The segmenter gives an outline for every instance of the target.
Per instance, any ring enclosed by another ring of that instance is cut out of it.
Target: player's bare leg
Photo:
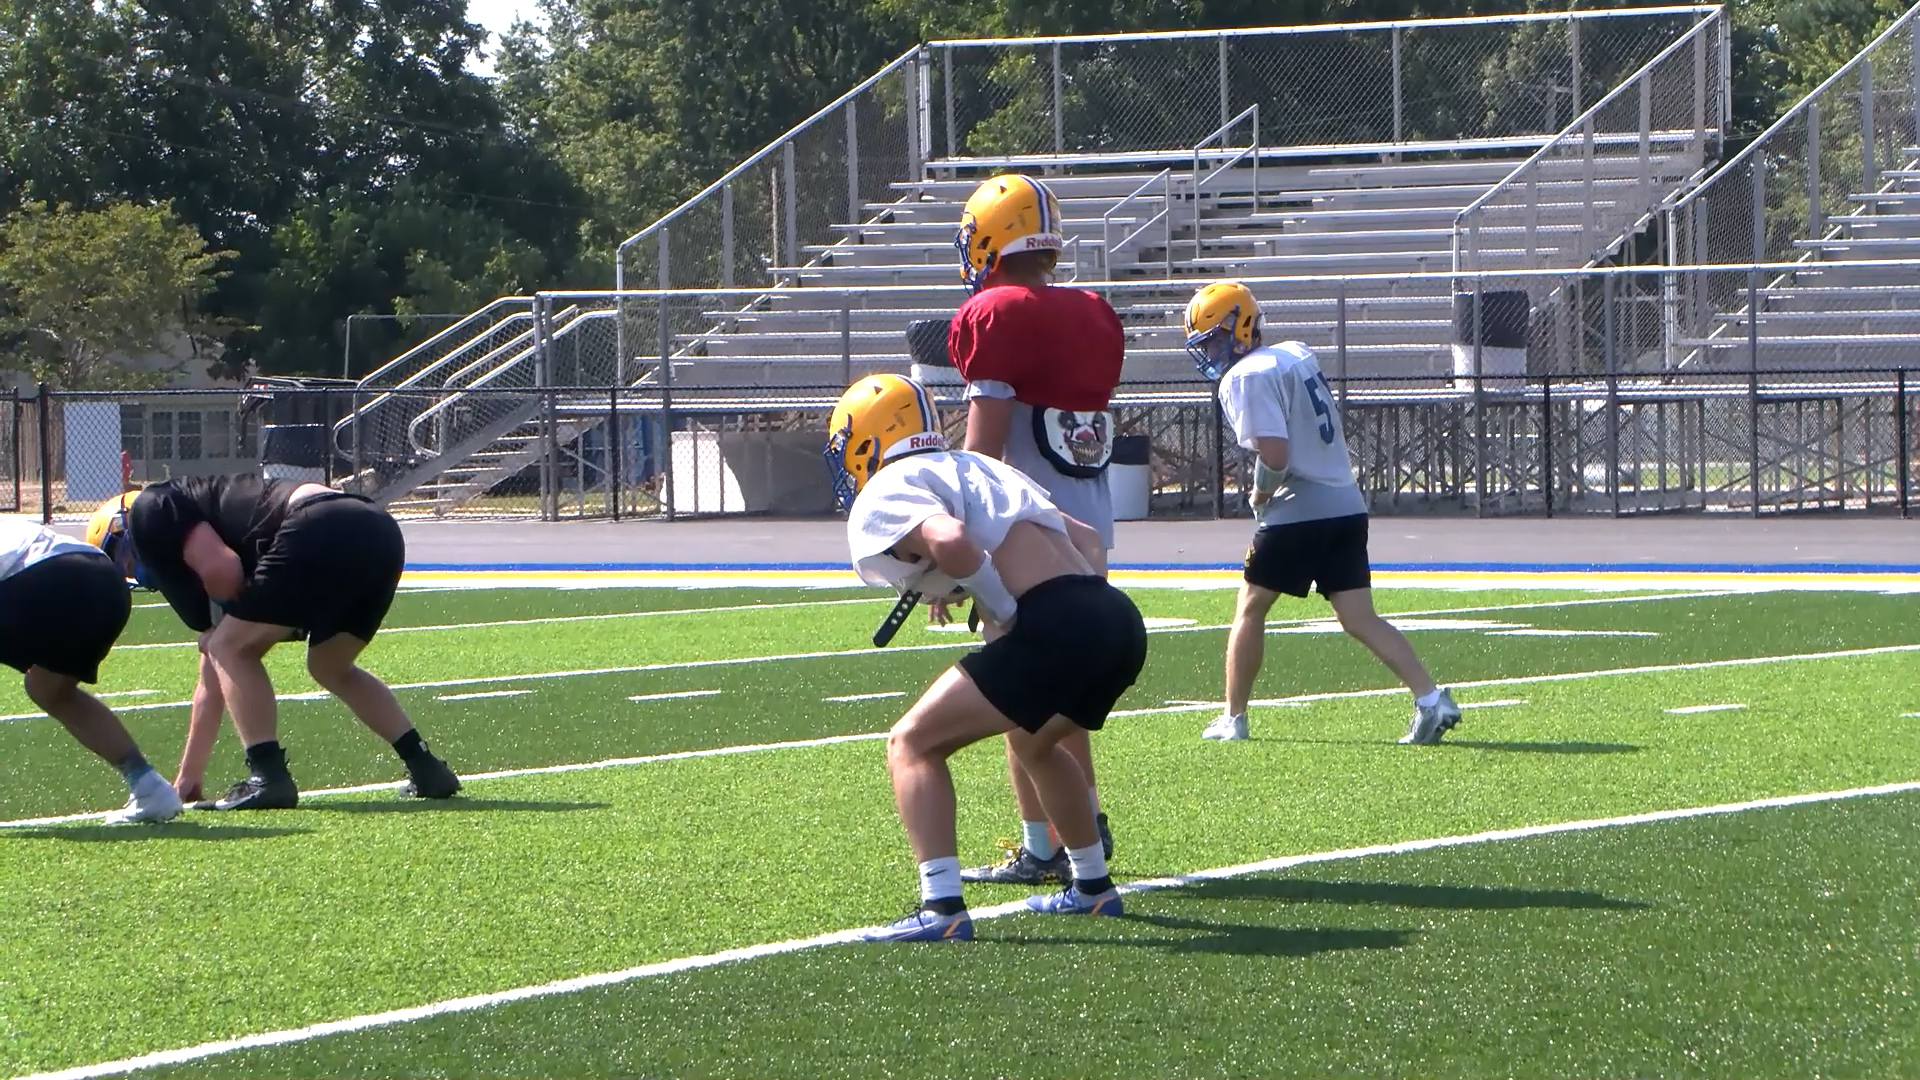
[[[25,673],[24,684],[30,700],[58,721],[80,744],[122,772],[131,794],[127,806],[110,819],[117,822],[162,822],[180,814],[183,805],[173,791],[144,758],[126,727],[108,707],[81,687],[78,679],[33,666]]]
[[[264,656],[274,645],[287,639],[290,628],[227,616],[206,637],[205,652],[212,659],[222,695],[243,745],[250,774],[217,800],[195,804],[199,809],[291,809],[298,803],[298,792],[277,737],[277,699],[264,665]]]
[[[962,898],[955,823],[956,801],[947,758],[965,746],[1012,730],[1014,725],[987,701],[970,679],[958,667],[946,670],[891,729],[887,744],[887,761],[898,810],[918,867],[921,907],[899,921],[866,935],[868,940],[887,941],[970,940],[973,928]]]
[[[1407,733],[1400,741],[1409,744],[1436,744],[1446,732],[1458,723],[1461,713],[1448,692],[1438,687],[1403,633],[1376,613],[1369,588],[1341,591],[1330,596],[1329,600],[1344,630],[1364,645],[1406,685],[1415,696],[1415,712]]]
[[[1243,582],[1239,592],[1234,619],[1230,627],[1225,665],[1226,710],[1223,714],[1204,730],[1203,738],[1224,741],[1245,740],[1248,736],[1247,713],[1253,687],[1264,660],[1266,618],[1279,593]]]
[[[458,791],[461,784],[448,766],[431,754],[392,691],[381,679],[357,665],[356,660],[369,644],[356,636],[338,632],[323,642],[312,645],[307,652],[307,669],[315,681],[345,704],[362,723],[392,745],[410,774],[406,794],[429,798],[446,798]]]

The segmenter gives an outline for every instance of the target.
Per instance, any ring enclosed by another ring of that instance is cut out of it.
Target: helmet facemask
[[[1237,305],[1219,323],[1208,329],[1196,331],[1187,337],[1183,345],[1200,372],[1209,381],[1217,381],[1243,354],[1239,348],[1234,329],[1240,319],[1240,311]]]

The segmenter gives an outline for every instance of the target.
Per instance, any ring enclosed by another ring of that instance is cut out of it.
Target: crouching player
[[[56,720],[81,744],[120,771],[131,792],[125,807],[108,818],[110,823],[163,822],[178,815],[183,807],[173,788],[151,767],[115,713],[79,686],[97,682],[98,668],[129,620],[131,604],[125,579],[97,547],[59,534],[24,517],[0,516],[0,662],[23,673],[25,690],[32,701]]]
[[[201,633],[202,673],[215,675],[220,697],[206,709],[217,723],[219,703],[227,706],[244,746],[250,774],[216,800],[196,804],[197,809],[232,810],[293,808],[299,797],[278,738],[276,697],[263,663],[266,652],[299,630],[308,634],[307,667],[313,678],[393,747],[410,775],[404,793],[425,798],[449,798],[461,788],[453,771],[430,751],[387,686],[355,663],[382,624],[398,585],[404,562],[404,538],[391,516],[362,498],[320,485],[247,476],[175,479],[146,488],[110,525],[103,546],[128,572],[158,588],[187,626]]]
[[[1034,911],[1118,915],[1122,903],[1108,873],[1083,770],[1060,744],[1071,731],[1100,729],[1117,699],[1136,679],[1146,659],[1145,624],[1132,602],[1094,571],[1105,548],[1097,532],[1055,509],[1038,486],[1012,467],[982,454],[949,450],[930,396],[919,384],[898,375],[862,378],[843,395],[830,420],[827,458],[837,497],[849,513],[848,535],[853,566],[867,582],[944,599],[963,591],[981,613],[987,643],[940,676],[890,731],[887,757],[897,803],[919,868],[922,903],[915,913],[866,935],[868,941],[970,940],[973,928],[962,897],[955,822],[955,795],[946,759],[966,745],[1005,734],[1067,848],[1073,881],[1061,892],[1028,900]]]
[[[1252,292],[1241,282],[1223,281],[1204,286],[1191,300],[1185,316],[1186,347],[1204,377],[1218,381],[1219,402],[1240,446],[1257,454],[1252,506],[1261,521],[1249,548],[1226,660],[1226,712],[1204,730],[1202,738],[1232,742],[1248,738],[1247,704],[1263,658],[1266,614],[1281,593],[1303,598],[1314,586],[1329,602],[1344,630],[1364,645],[1408,687],[1416,699],[1413,718],[1401,744],[1436,744],[1462,715],[1448,691],[1437,686],[1403,634],[1375,612],[1371,597],[1367,506],[1355,480],[1337,412],[1313,351],[1297,341],[1263,345],[1261,314]]]

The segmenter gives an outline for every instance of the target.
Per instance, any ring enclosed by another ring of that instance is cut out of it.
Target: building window
[[[233,413],[223,410],[214,410],[206,413],[204,439],[207,458],[230,458],[234,456],[234,449],[231,430]]]
[[[136,462],[145,460],[145,414],[141,406],[135,405],[122,405],[120,410],[122,445],[123,451]]]
[[[178,455],[181,460],[198,460],[202,457],[201,416],[200,411],[183,411],[177,414]]]
[[[173,432],[174,413],[167,411],[156,411],[149,414],[150,444],[150,460],[165,461],[174,458],[174,447]]]
[[[260,425],[257,413],[254,422],[242,424],[239,450],[236,456],[247,461],[256,461],[260,458],[257,449],[258,443],[258,434]]]

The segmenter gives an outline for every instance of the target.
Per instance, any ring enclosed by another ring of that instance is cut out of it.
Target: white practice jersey
[[[1066,533],[1065,519],[1036,483],[1006,463],[974,452],[951,451],[915,455],[886,464],[859,492],[848,517],[848,535],[852,564],[864,582],[940,596],[954,591],[952,579],[923,564],[909,563],[886,553],[930,516],[945,515],[959,520],[973,541],[989,552],[1000,547],[1013,524],[1025,521]]]
[[[1220,380],[1219,395],[1223,410],[1241,448],[1256,450],[1258,438],[1280,438],[1288,440],[1288,476],[1262,514],[1262,526],[1347,516],[1366,512],[1366,503],[1355,481],[1337,407],[1312,350],[1298,342],[1288,341],[1257,349],[1232,365]]]
[[[98,548],[58,533],[29,518],[15,515],[0,515],[0,581],[8,578],[39,562],[59,555],[73,553],[100,553]]]

